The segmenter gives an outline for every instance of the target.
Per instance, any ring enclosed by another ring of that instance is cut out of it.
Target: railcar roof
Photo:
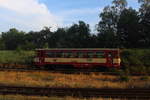
[[[38,50],[119,50],[119,48],[48,48],[46,49],[35,49]]]

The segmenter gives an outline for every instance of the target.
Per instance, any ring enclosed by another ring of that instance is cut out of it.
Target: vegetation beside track
[[[14,51],[0,51],[0,64],[24,64],[25,65],[32,64],[33,58],[35,54],[34,55],[34,51],[26,51],[16,50]]]
[[[121,50],[121,56],[120,54],[121,58],[121,66],[130,72],[139,73],[145,73],[145,74],[150,72],[150,49],[123,49],[125,50]]]
[[[92,73],[88,75],[84,74],[68,74],[54,73],[50,73],[46,71],[28,72],[9,71],[8,72],[0,71],[0,84],[3,85],[23,86],[34,86],[53,87],[62,87],[81,88],[150,88],[150,81],[149,76],[145,77],[146,76],[129,76],[129,79],[126,79],[126,77],[114,76],[108,75],[94,74]]]

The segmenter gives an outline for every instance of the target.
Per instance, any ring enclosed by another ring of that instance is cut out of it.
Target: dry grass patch
[[[150,87],[150,81],[149,79],[145,80],[141,80],[141,77],[129,77],[131,78],[130,81],[126,82],[124,82],[120,81],[118,76],[104,75],[98,74],[100,75],[95,74],[91,74],[87,75],[83,74],[68,74],[54,73],[50,73],[45,71],[33,72],[13,72],[15,71],[10,72],[6,72],[0,71],[0,84],[10,85],[21,86],[35,86],[52,87],[65,87],[82,88],[87,88],[85,87],[92,88],[126,88],[141,87],[139,88],[146,87],[146,88]]]

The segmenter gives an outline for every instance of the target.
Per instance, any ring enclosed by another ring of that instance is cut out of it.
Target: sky
[[[68,27],[73,24],[76,23],[78,23],[78,21],[83,21],[90,25],[90,26],[93,31],[96,24],[97,24],[100,19],[99,16],[100,12],[102,12],[103,8],[106,6],[111,4],[112,0],[0,0],[0,32],[5,32],[9,30],[11,28],[16,28],[19,30],[26,31],[24,32],[34,31],[38,31],[42,29],[43,29],[44,26],[51,27],[52,32],[53,31],[57,29],[59,27]],[[140,8],[139,7],[139,3],[138,5],[137,0],[127,0],[128,2],[128,6],[130,6],[136,9]]]

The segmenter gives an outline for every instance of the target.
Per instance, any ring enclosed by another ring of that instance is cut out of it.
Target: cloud
[[[61,19],[50,12],[48,8],[47,8],[45,4],[41,3],[40,4],[38,0],[0,0],[0,22],[2,22],[4,23],[0,23],[0,26],[5,25],[11,28],[12,27],[21,28],[21,29],[26,31],[35,30],[39,30],[43,28],[44,26],[48,26],[52,27],[53,30],[55,30],[61,22],[62,21],[57,19]]]
[[[87,8],[75,9],[71,9],[64,11],[61,12],[61,14],[65,16],[72,15],[84,15],[87,14],[85,15],[90,14],[96,14],[100,12],[101,11],[103,10],[98,7],[96,8]]]

